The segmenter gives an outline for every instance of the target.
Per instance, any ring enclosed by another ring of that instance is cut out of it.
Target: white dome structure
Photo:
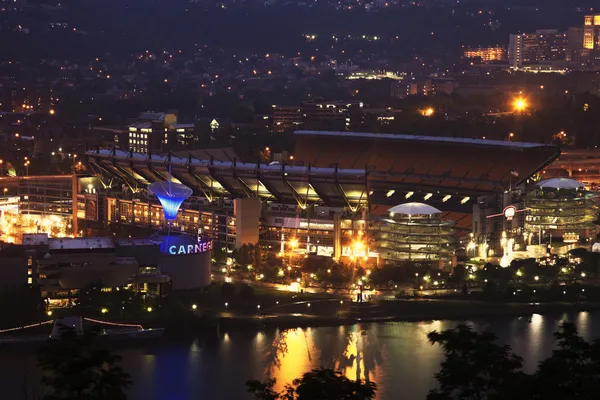
[[[595,193],[587,191],[581,182],[567,178],[553,178],[537,183],[526,195],[526,210],[524,225],[526,233],[529,233],[529,244],[532,244],[532,238],[542,234],[546,234],[558,239],[562,237],[564,243],[574,243],[593,238],[595,234],[598,209]]]
[[[454,222],[441,220],[442,211],[429,205],[416,202],[412,202],[395,206],[389,209],[389,217],[383,217],[374,225],[372,233],[375,245],[381,258],[389,262],[395,262],[408,260],[434,263],[439,266],[452,259],[454,241],[453,237],[454,229]]]
[[[388,210],[391,213],[399,215],[406,215],[410,216],[421,215],[425,215],[429,216],[437,214],[441,214],[442,212],[436,208],[426,204],[422,203],[414,202],[410,202],[393,207]]]
[[[585,186],[580,182],[572,179],[566,178],[551,178],[553,179],[548,179],[535,184],[539,187],[543,189],[580,189]]]

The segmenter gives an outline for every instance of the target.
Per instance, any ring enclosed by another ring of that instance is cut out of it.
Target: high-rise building
[[[511,34],[509,41],[509,49],[508,51],[509,63],[512,68],[520,68],[523,64],[523,59],[522,55],[523,47],[523,35],[517,34]]]
[[[583,47],[582,56],[588,67],[596,69],[600,66],[600,15],[589,15],[584,17],[583,38]]]
[[[557,30],[538,30],[534,33],[530,33],[511,35],[509,43],[509,60],[511,67],[518,68],[527,65],[541,64],[558,61],[563,61],[567,59],[568,39],[568,34]]]
[[[584,50],[600,50],[600,15],[589,15],[584,17],[583,46]]]
[[[575,62],[579,64],[581,59],[583,49],[584,33],[584,29],[581,27],[570,27],[567,32],[567,47],[566,60],[571,62]]]

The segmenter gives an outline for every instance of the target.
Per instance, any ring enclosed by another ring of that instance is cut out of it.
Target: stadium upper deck
[[[476,196],[503,190],[528,178],[555,160],[560,154],[558,147],[549,145],[438,137],[343,132],[297,131],[294,164],[278,164],[244,163],[226,158],[197,159],[191,154],[186,157],[171,155],[142,154],[117,150],[93,150],[86,153],[88,163],[98,175],[122,180],[135,192],[155,181],[167,180],[170,165],[174,181],[190,186],[197,196],[204,196],[211,201],[219,197],[255,197],[285,203],[298,203],[302,208],[315,202],[331,206],[347,206],[354,209],[373,204],[399,204],[400,200],[419,192],[429,194],[432,203],[450,195],[463,200],[468,197],[473,201]],[[461,201],[459,205],[468,211],[469,201]]]
[[[328,167],[336,165],[340,168],[368,168],[371,180],[381,179],[388,182],[391,187],[402,185],[417,188],[433,187],[438,190],[448,189],[466,193],[498,191],[525,180],[554,161],[560,154],[558,147],[549,145],[503,141],[407,135],[342,132],[298,131],[296,135],[296,147],[295,158],[313,166]]]

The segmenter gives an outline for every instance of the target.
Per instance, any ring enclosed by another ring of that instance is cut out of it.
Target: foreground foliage
[[[579,336],[573,324],[564,321],[554,335],[557,340],[558,347],[549,358],[540,363],[535,373],[527,374],[522,371],[522,358],[514,354],[509,346],[496,344],[494,335],[490,333],[476,333],[466,326],[462,326],[439,333],[435,331],[428,335],[431,344],[439,344],[443,349],[445,357],[440,370],[435,376],[438,382],[438,388],[432,389],[427,396],[428,400],[521,400],[570,399],[587,400],[597,399],[600,392],[600,339],[589,343]]]
[[[276,382],[275,378],[263,382],[252,380],[247,382],[248,391],[253,394],[256,400],[369,400],[374,398],[376,387],[375,383],[370,382],[354,381],[347,378],[340,373],[329,369],[315,369],[310,372],[305,373],[302,377],[293,381],[292,384],[287,384],[282,392],[276,392],[273,388]]]
[[[106,350],[93,348],[90,343],[89,337],[78,337],[73,329],[68,329],[63,332],[61,339],[51,342],[42,349],[38,355],[39,363],[43,371],[42,382],[44,389],[43,400],[126,400],[125,389],[131,385],[130,377],[118,364],[120,357]]]

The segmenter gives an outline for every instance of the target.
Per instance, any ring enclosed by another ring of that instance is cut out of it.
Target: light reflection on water
[[[168,342],[153,346],[129,348],[117,351],[123,356],[122,366],[132,375],[134,385],[130,391],[130,399],[156,400],[229,399],[249,399],[244,384],[247,379],[277,378],[277,390],[312,368],[325,367],[338,369],[349,378],[375,381],[379,388],[377,400],[393,399],[416,400],[424,399],[428,391],[435,383],[434,376],[442,359],[441,349],[428,343],[427,334],[434,330],[440,331],[458,326],[459,322],[437,320],[426,322],[394,322],[335,327],[275,330],[261,332],[235,331],[223,333],[218,346],[208,346],[204,341]],[[576,323],[581,335],[587,340],[600,337],[600,312],[582,312],[571,315],[534,315],[518,318],[482,319],[466,323],[479,331],[487,330],[495,333],[500,343],[509,344],[515,353],[523,356],[525,370],[532,373],[539,361],[549,356],[554,346],[553,333],[564,317]],[[34,352],[0,352],[0,386],[10,398],[20,398],[24,380],[34,387],[39,378]]]

